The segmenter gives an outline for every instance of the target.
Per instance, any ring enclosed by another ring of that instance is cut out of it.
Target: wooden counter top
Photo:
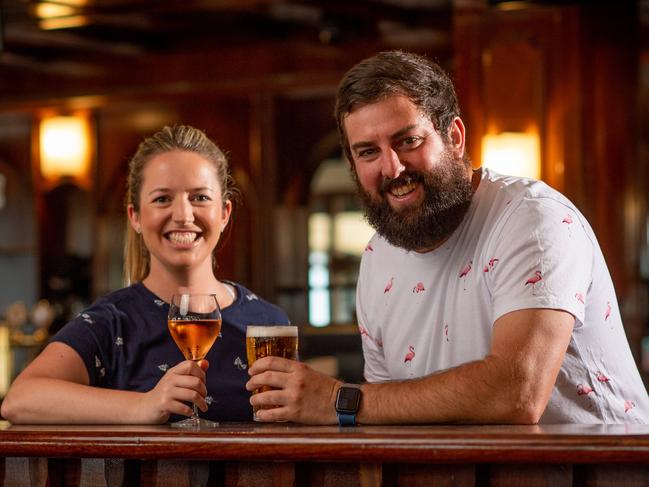
[[[580,479],[596,466],[601,471],[618,471],[624,465],[632,477],[624,477],[631,485],[649,485],[649,426],[639,425],[451,426],[363,426],[348,428],[288,424],[225,423],[212,431],[178,431],[167,426],[13,426],[0,421],[0,455],[15,467],[16,458],[31,459],[24,468],[34,468],[33,458],[49,459],[51,466],[59,459],[121,459],[124,479],[124,461],[180,461],[186,463],[220,464],[228,472],[234,464],[238,473],[245,464],[250,472],[284,472],[280,477],[315,479],[311,465],[335,462],[331,469],[354,467],[354,479],[366,478],[369,464],[374,481],[364,485],[386,485],[385,480],[403,478],[400,472],[416,470],[420,474],[435,472],[472,472],[471,479],[491,474],[504,466],[507,472],[524,470],[529,478],[543,477],[543,472],[570,472],[570,480]],[[245,484],[225,483],[229,485],[247,485],[255,476],[247,475]],[[326,482],[309,482],[304,485],[327,485]],[[233,476],[214,474],[222,480]],[[108,472],[108,462],[99,470]],[[281,482],[267,485],[295,485]],[[144,475],[139,466],[136,475]],[[0,467],[0,487],[3,472]]]

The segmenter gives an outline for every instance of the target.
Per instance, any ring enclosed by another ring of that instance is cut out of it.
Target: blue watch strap
[[[356,414],[337,413],[339,424],[341,426],[355,426],[356,424]]]

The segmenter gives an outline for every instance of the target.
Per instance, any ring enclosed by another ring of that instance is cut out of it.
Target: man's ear
[[[465,145],[465,127],[460,117],[455,117],[451,124],[449,128],[449,137],[451,145],[460,157],[464,157]]]

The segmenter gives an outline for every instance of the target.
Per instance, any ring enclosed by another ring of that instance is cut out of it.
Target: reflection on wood
[[[558,487],[649,486],[649,427],[641,425],[458,426],[365,426],[350,428],[304,426],[288,424],[265,425],[241,423],[222,425],[216,431],[177,433],[167,426],[11,426],[0,422],[0,486],[128,487],[132,486],[229,487],[366,487],[491,486]]]

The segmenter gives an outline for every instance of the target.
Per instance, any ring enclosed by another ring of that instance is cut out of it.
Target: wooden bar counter
[[[303,426],[291,424],[226,423],[210,432],[188,432],[173,430],[167,426],[15,426],[0,421],[0,486],[242,486],[326,486],[330,487],[423,486],[649,486],[649,426],[625,425],[467,426],[361,426],[350,428]]]

